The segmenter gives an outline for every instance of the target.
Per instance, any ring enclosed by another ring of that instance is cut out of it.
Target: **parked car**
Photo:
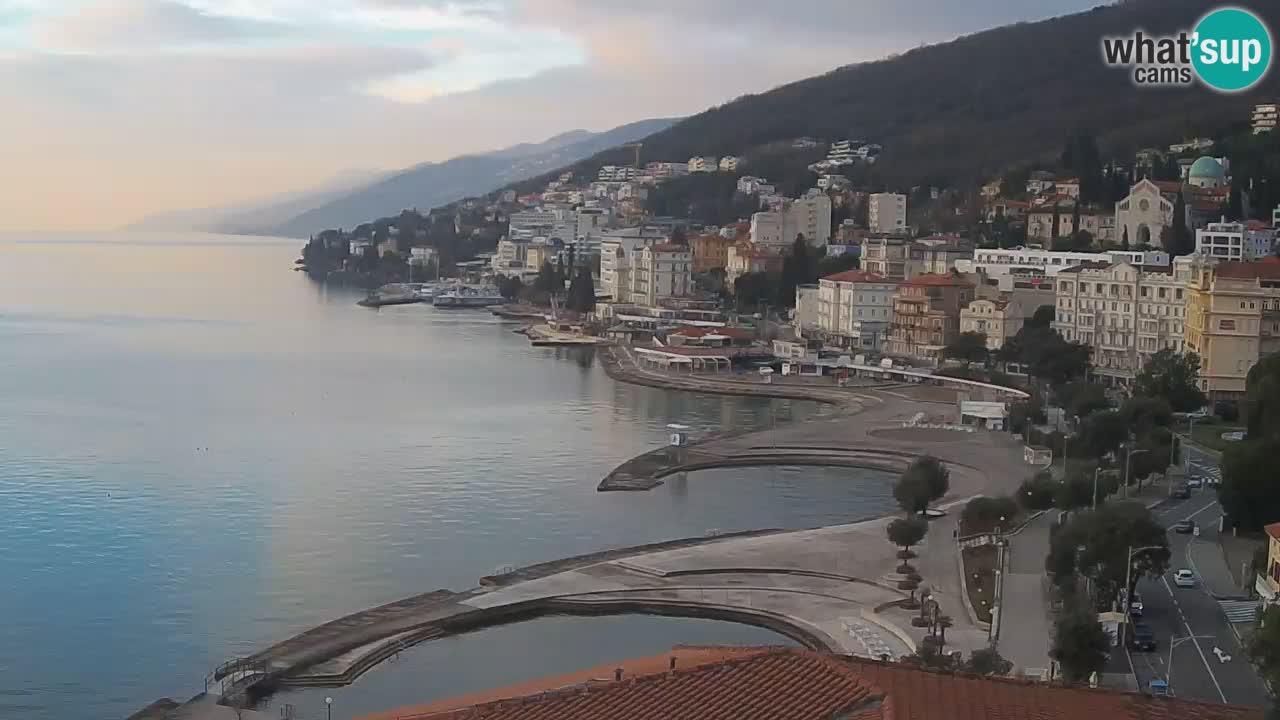
[[[1204,479],[1199,476],[1194,476],[1189,479],[1184,487],[1198,489],[1203,487],[1204,483]]]
[[[1174,574],[1174,584],[1178,587],[1195,587],[1196,583],[1196,579],[1194,574],[1190,569],[1178,569]]]
[[[1195,532],[1196,524],[1194,520],[1188,520],[1190,519],[1180,521],[1173,526],[1172,529],[1175,533],[1182,534],[1190,534]]]
[[[1174,488],[1172,495],[1174,498],[1181,499],[1189,499],[1191,496],[1190,488],[1189,484],[1180,484]]]
[[[1134,592],[1131,602],[1129,604],[1129,612],[1134,617],[1141,617],[1144,612],[1144,607],[1140,593]]]
[[[1147,651],[1155,651],[1158,647],[1151,627],[1143,623],[1134,624],[1130,633],[1128,643],[1130,648],[1134,650]]]

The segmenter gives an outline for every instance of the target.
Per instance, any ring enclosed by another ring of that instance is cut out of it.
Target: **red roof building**
[[[773,648],[679,648],[666,655],[636,660],[505,689],[369,716],[365,720],[785,720],[1081,720],[1263,720],[1263,709],[1162,698],[1111,690],[1060,687],[1026,681],[934,672],[909,665],[847,658],[797,649]]]
[[[860,270],[849,270],[820,278],[820,280],[832,282],[857,283],[895,283],[899,282],[889,280],[883,276],[869,272]]]

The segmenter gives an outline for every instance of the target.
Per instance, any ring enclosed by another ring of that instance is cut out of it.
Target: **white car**
[[[1178,587],[1195,587],[1196,583],[1196,578],[1192,571],[1188,569],[1179,569],[1174,574],[1174,584]]]

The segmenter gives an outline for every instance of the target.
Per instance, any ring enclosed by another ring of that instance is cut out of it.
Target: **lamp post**
[[[1101,467],[1095,468],[1093,484],[1093,488],[1092,509],[1096,510],[1098,498],[1098,485]]]
[[[1121,638],[1122,642],[1127,642],[1127,628],[1130,623],[1131,617],[1130,612],[1132,595],[1131,584],[1132,560],[1135,554],[1150,550],[1164,549],[1164,546],[1153,546],[1143,546],[1135,549],[1129,546],[1126,561],[1126,571],[1124,593],[1125,591],[1124,612],[1124,630]]]
[[[1126,454],[1126,459],[1124,483],[1124,489],[1126,500],[1128,496],[1128,488],[1130,479],[1131,467],[1131,460],[1134,455],[1140,455],[1149,451],[1145,449],[1134,450],[1132,446],[1128,446]]]
[[[1172,686],[1173,670],[1172,658],[1173,656],[1173,650],[1179,645],[1188,641],[1195,641],[1199,639],[1211,639],[1215,636],[1209,635],[1189,635],[1181,638],[1171,638],[1170,643],[1168,659],[1168,668],[1166,680],[1167,691],[1171,697],[1173,694]]]
[[[332,709],[333,697],[326,697],[325,699],[327,714],[327,720],[332,720]]]

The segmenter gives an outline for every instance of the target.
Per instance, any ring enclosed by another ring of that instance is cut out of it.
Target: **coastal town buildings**
[[[637,227],[605,231],[601,236],[601,254],[600,279],[601,291],[617,302],[624,302],[630,290],[631,257],[634,250],[647,246],[659,244],[669,239],[669,230],[660,226],[645,225]]]
[[[1248,373],[1261,357],[1280,352],[1280,259],[1272,256],[1259,261],[1215,263],[1207,258],[1196,260],[1187,285],[1185,330],[1186,350],[1198,354],[1201,360],[1199,379],[1201,390],[1213,400],[1243,398]]]
[[[1186,285],[1192,275],[1192,257],[1179,258],[1168,268],[1143,268],[1127,263],[1077,265],[1059,272],[1056,279],[1054,327],[1064,339],[1083,343],[1091,347],[1094,373],[1115,383],[1130,384],[1151,355],[1165,348],[1181,353],[1185,347]]]
[[[933,235],[911,241],[908,246],[907,263],[905,271],[907,279],[922,274],[945,274],[951,271],[959,261],[972,259],[974,250],[972,243],[952,235]]]
[[[891,322],[895,295],[899,283],[883,276],[860,270],[852,270],[821,278],[818,283],[817,326],[829,343],[843,347],[871,350],[879,350]]]
[[[1221,222],[1208,224],[1205,228],[1196,231],[1196,253],[1226,261],[1250,261],[1272,255],[1275,242],[1275,230],[1265,224],[1255,223],[1226,222],[1224,218]]]
[[[741,162],[741,158],[734,156],[725,156],[720,159],[718,165],[720,172],[735,172],[738,168]]]
[[[1204,189],[1217,189],[1225,187],[1227,183],[1226,172],[1221,162],[1211,157],[1206,156],[1196,159],[1191,165],[1187,173],[1187,182],[1194,187]]]
[[[868,230],[873,233],[906,233],[907,200],[905,195],[892,193],[874,193],[869,196],[868,223]]]
[[[1040,248],[1017,247],[1008,249],[976,249],[971,263],[960,263],[956,266],[966,271],[979,272],[997,281],[1003,290],[1012,287],[1011,282],[1022,281],[1037,282],[1046,278],[1051,278],[1065,269],[1088,263],[1126,262],[1139,266],[1167,267],[1171,262],[1168,253],[1161,251],[1110,251],[1099,253],[1091,252],[1053,251]]]
[[[1026,316],[1024,309],[1015,298],[1006,296],[996,299],[975,299],[960,311],[960,333],[982,333],[986,336],[988,349],[992,351],[998,350],[1023,327]]]
[[[727,268],[729,248],[735,243],[735,238],[729,237],[720,233],[704,233],[691,238],[689,242],[692,255],[693,273],[704,273],[713,270]]]
[[[731,289],[739,277],[746,274],[759,272],[770,273],[780,272],[783,266],[784,254],[783,248],[763,245],[752,242],[737,242],[728,249],[726,267],[726,283]]]
[[[796,287],[796,303],[793,315],[793,324],[804,336],[820,330],[819,321],[819,286],[815,284],[803,284]]]
[[[903,236],[880,235],[867,235],[863,240],[860,252],[860,262],[861,268],[873,274],[900,281],[907,278],[908,245],[910,241]]]
[[[1116,204],[1116,218],[1115,227],[1122,243],[1127,241],[1131,245],[1148,245],[1159,246],[1164,235],[1172,226],[1176,195],[1182,191],[1180,183],[1174,182],[1157,183],[1144,178],[1132,187],[1129,195]]]
[[[1280,116],[1280,105],[1274,102],[1257,103],[1253,110],[1251,121],[1253,133],[1256,134],[1269,133],[1274,131],[1277,125],[1277,121]]]
[[[636,249],[631,252],[630,275],[630,286],[626,301],[656,306],[658,299],[688,296],[692,290],[692,254],[687,246],[666,242]]]
[[[798,199],[788,201],[782,210],[757,212],[751,216],[751,238],[758,244],[774,247],[791,247],[798,235],[803,235],[810,246],[825,246],[831,239],[831,199],[825,193],[815,190]]]
[[[719,168],[719,158],[712,156],[697,156],[690,158],[687,164],[688,173],[711,173],[716,172]]]
[[[943,359],[943,349],[957,338],[960,332],[960,315],[962,308],[971,302],[975,295],[974,286],[963,278],[949,274],[928,274],[915,277],[900,284],[894,297],[891,331],[888,350],[890,354],[938,363]]]

